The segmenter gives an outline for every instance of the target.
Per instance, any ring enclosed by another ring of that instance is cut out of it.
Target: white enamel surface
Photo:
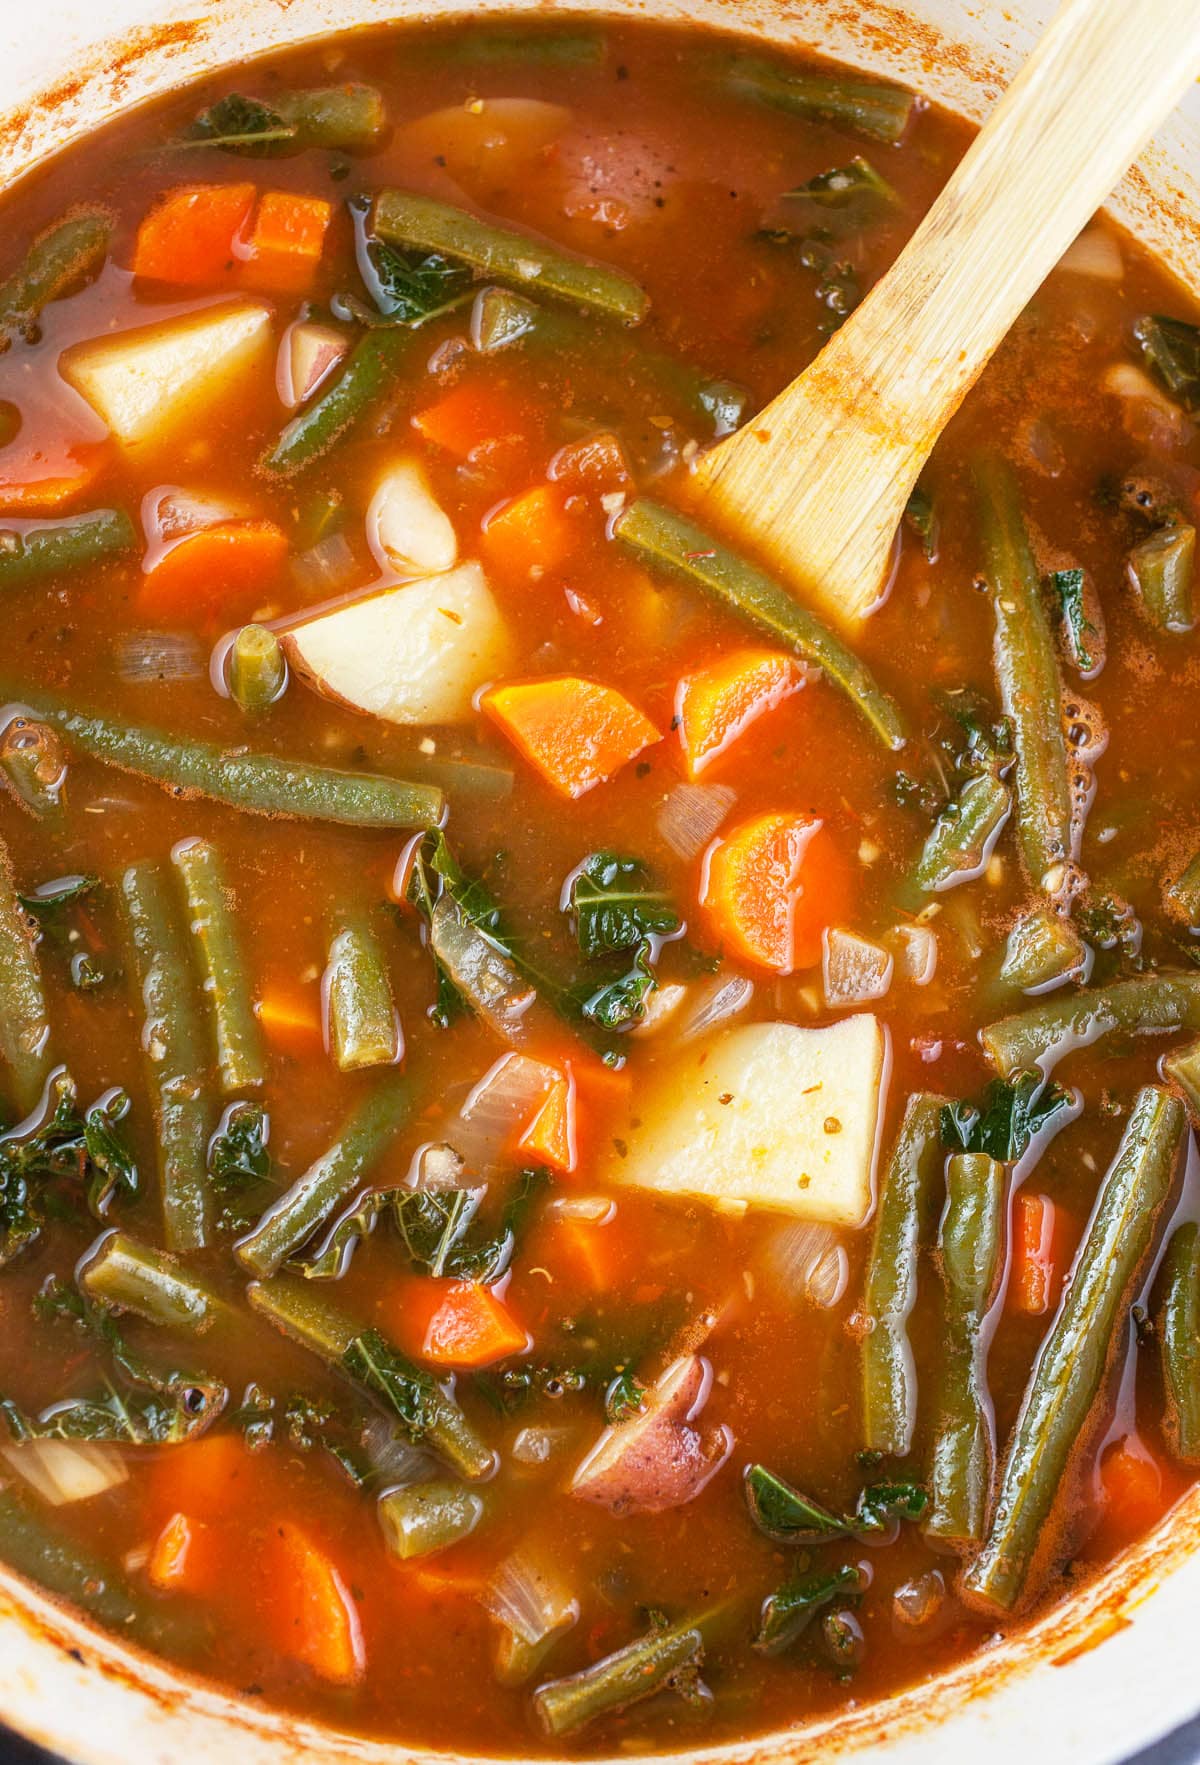
[[[1051,13],[1048,0],[689,0],[549,0],[544,6],[499,0],[102,0],[0,0],[0,109],[18,119],[0,131],[0,177],[11,178],[73,134],[163,88],[216,66],[342,26],[401,18],[469,16],[511,11],[649,16],[733,28],[803,45],[900,78],[970,116],[981,116]],[[1013,1759],[1105,1765],[1124,1758],[1193,1714],[1200,1703],[1200,1500],[1192,1498],[1161,1536],[1085,1596],[931,1688],[852,1715],[843,1724],[697,1753],[692,1758],[738,1764],[765,1757],[793,1762],[868,1756],[877,1765],[1012,1765]],[[87,1765],[199,1765],[234,1758],[242,1765],[361,1760],[393,1765],[398,1753],[289,1720],[185,1684],[158,1665],[138,1665],[6,1574],[0,1574],[0,1716],[33,1738]],[[1194,91],[1114,201],[1114,212],[1154,246],[1179,275],[1200,286],[1200,92]],[[140,54],[100,55],[101,39],[135,49],[130,33],[140,33]],[[1107,1639],[1059,1665],[1052,1663],[1102,1635]],[[35,95],[58,86],[54,101],[25,108]]]

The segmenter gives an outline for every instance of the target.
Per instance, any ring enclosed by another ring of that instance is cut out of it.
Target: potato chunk
[[[626,1156],[614,1149],[609,1172],[612,1180],[724,1204],[741,1202],[843,1226],[859,1226],[870,1210],[879,1111],[887,1059],[885,1035],[875,1016],[860,1014],[819,1029],[784,1023],[759,1023],[732,1028],[695,1045],[659,1070],[635,1096],[628,1130],[617,1134]]]
[[[119,441],[130,447],[160,440],[198,417],[223,397],[245,397],[250,377],[270,369],[273,353],[270,309],[257,301],[238,300],[74,346],[61,357],[60,368],[64,378],[91,404]]]
[[[345,604],[291,628],[281,639],[290,663],[303,679],[320,691],[359,710],[398,724],[448,724],[472,721],[472,698],[479,687],[509,666],[512,654],[510,635],[478,564],[470,563],[442,575],[426,578]]]

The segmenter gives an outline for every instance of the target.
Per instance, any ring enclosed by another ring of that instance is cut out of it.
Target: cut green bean
[[[472,65],[513,62],[551,67],[599,66],[608,56],[608,40],[600,30],[535,31],[509,30],[491,32],[473,27],[470,32],[452,37],[426,39],[424,47],[427,54],[438,61],[467,62]]]
[[[73,709],[47,694],[0,682],[0,700],[21,704],[58,730],[73,748],[102,763],[151,779],[178,797],[201,796],[244,812],[386,829],[435,826],[445,808],[443,793],[434,786],[412,783],[378,774],[343,771],[183,738],[88,711]]]
[[[32,339],[36,323],[46,306],[94,277],[105,262],[115,221],[108,209],[84,208],[72,212],[35,239],[20,267],[0,285],[0,353],[18,338]]]
[[[476,760],[460,755],[428,756],[419,753],[406,756],[404,761],[405,769],[415,780],[432,784],[443,790],[451,801],[456,802],[463,798],[475,798],[488,801],[499,801],[511,796],[515,783],[515,773],[512,768],[487,760]]]
[[[86,1295],[97,1302],[133,1312],[159,1327],[197,1334],[205,1332],[220,1319],[235,1321],[237,1313],[199,1276],[166,1252],[142,1243],[120,1231],[111,1231],[99,1240],[77,1271],[78,1284]]]
[[[1200,1121],[1200,1039],[1196,1039],[1170,1052],[1161,1059],[1160,1065],[1163,1078],[1174,1083],[1182,1090],[1194,1117]]]
[[[123,510],[101,509],[51,520],[24,520],[18,525],[0,528],[0,588],[15,587],[69,573],[133,551],[138,543],[133,523]]]
[[[704,1655],[702,1630],[695,1621],[684,1621],[653,1632],[596,1662],[580,1672],[543,1683],[533,1694],[533,1710],[544,1732],[553,1738],[575,1733],[599,1717],[622,1712],[638,1702],[671,1688],[680,1678],[693,1681]]]
[[[392,1414],[414,1444],[428,1446],[461,1477],[482,1482],[495,1471],[496,1455],[477,1434],[458,1404],[427,1371],[414,1366],[378,1333],[361,1325],[302,1281],[282,1274],[264,1282],[251,1283],[246,1295],[251,1307],[305,1349],[313,1353],[350,1380],[356,1388]]]
[[[400,1075],[388,1075],[367,1092],[342,1125],[337,1139],[265,1213],[252,1231],[238,1241],[234,1249],[242,1265],[256,1277],[269,1276],[306,1243],[360,1187],[368,1171],[408,1119],[412,1102],[411,1083]]]
[[[623,380],[677,402],[690,419],[703,424],[718,438],[738,428],[749,408],[749,394],[729,381],[707,378],[685,362],[640,346],[629,334],[598,324],[581,315],[543,305],[511,290],[487,286],[477,294],[472,314],[471,337],[478,352],[489,355],[520,344],[546,356],[575,355],[608,367]]]
[[[1160,528],[1131,550],[1128,561],[1129,578],[1141,596],[1146,610],[1154,624],[1164,631],[1183,632],[1191,630],[1195,622],[1194,589],[1196,534],[1192,526],[1180,523]]]
[[[889,144],[899,143],[906,130],[914,107],[913,94],[901,88],[839,72],[821,73],[768,60],[739,56],[728,65],[725,77],[729,86],[740,95],[808,119],[832,124]]]
[[[1168,1093],[1152,1085],[1139,1091],[1114,1162],[1109,1168],[1057,1314],[1036,1361],[1010,1441],[994,1511],[983,1547],[964,1577],[964,1591],[987,1607],[1009,1610],[1019,1603],[1037,1566],[1040,1545],[1049,1544],[1048,1520],[1076,1449],[1085,1436],[1129,1308],[1131,1292],[1153,1238],[1156,1222],[1172,1187],[1186,1123],[1183,1105]]]
[[[166,1246],[172,1252],[184,1252],[204,1247],[208,1234],[207,1154],[210,1106],[203,1030],[186,936],[164,867],[142,862],[125,871],[120,888],[144,1017],[141,1037],[148,1082],[154,1098],[160,1192]]]
[[[280,641],[273,631],[262,625],[252,623],[239,630],[229,651],[228,664],[228,680],[231,696],[242,709],[250,713],[257,713],[267,709],[281,697],[287,682],[287,667]]]
[[[47,725],[25,716],[12,716],[0,737],[0,770],[17,800],[38,819],[49,825],[61,823],[67,766],[63,745],[57,733]]]
[[[217,1064],[223,1092],[228,1097],[262,1085],[266,1076],[264,1051],[239,944],[238,932],[229,903],[229,892],[219,854],[209,841],[194,839],[181,842],[172,851],[172,861],[180,876],[194,941],[193,946],[203,989],[207,997],[215,1034]]]
[[[461,1484],[443,1478],[391,1490],[380,1498],[377,1513],[387,1546],[393,1555],[404,1561],[429,1555],[453,1545],[471,1534],[483,1516],[484,1504],[481,1495]]]
[[[415,330],[401,326],[381,326],[368,331],[351,350],[334,381],[290,421],[260,462],[262,470],[271,477],[287,479],[303,471],[337,442],[388,394],[409,364],[414,346]]]
[[[939,1117],[947,1099],[930,1093],[910,1096],[898,1136],[882,1177],[866,1274],[862,1311],[869,1324],[862,1342],[863,1410],[863,1444],[868,1451],[904,1458],[911,1449],[917,1405],[917,1374],[906,1326],[916,1300],[921,1247],[929,1227],[944,1160]]]
[[[1168,909],[1191,928],[1200,927],[1200,851],[1189,862],[1180,875],[1170,882],[1164,891]]]
[[[1169,1242],[1163,1273],[1163,1294],[1159,1329],[1166,1410],[1163,1428],[1174,1456],[1185,1464],[1200,1465],[1200,1225],[1190,1221],[1177,1228]]]
[[[913,874],[909,895],[914,898],[926,893],[939,893],[980,875],[998,836],[1008,818],[1011,807],[1010,791],[1004,782],[989,772],[969,779],[958,797],[944,809],[928,836]]]
[[[384,100],[378,89],[365,84],[349,82],[338,86],[278,92],[272,95],[269,108],[294,130],[290,144],[297,150],[314,148],[347,152],[370,152],[379,146],[387,132],[388,122]]]
[[[411,192],[385,190],[376,197],[372,213],[372,232],[391,244],[437,254],[469,265],[475,272],[524,291],[538,292],[627,323],[638,323],[646,314],[649,299],[639,284],[623,271],[570,254],[534,235],[489,223],[468,212]]]
[[[1039,1067],[1046,1075],[1067,1052],[1091,1045],[1114,1030],[1124,1034],[1165,1033],[1183,1029],[1200,1030],[1200,975],[1179,971],[1151,972],[1102,987],[1051,1000],[995,1022],[981,1031],[981,1041],[990,1059],[1004,1077]]]
[[[330,948],[324,983],[331,1052],[338,1069],[345,1072],[395,1064],[402,1050],[397,1013],[384,953],[365,915],[352,917],[336,934]]]
[[[903,748],[907,735],[899,709],[866,667],[831,630],[767,575],[723,547],[682,515],[642,497],[630,505],[613,523],[613,535],[645,564],[673,576],[704,592],[708,597],[786,645],[792,652],[821,667],[856,707],[889,749]]]
[[[1010,931],[1000,973],[1003,982],[1026,991],[1049,988],[1068,979],[1086,979],[1090,959],[1088,949],[1075,927],[1049,904],[1043,904],[1021,917]]]
[[[924,1523],[926,1533],[956,1548],[964,1548],[982,1538],[994,1462],[994,1423],[987,1388],[984,1325],[999,1280],[1005,1199],[1005,1167],[999,1161],[977,1152],[952,1155],[946,1166],[947,1199],[939,1230],[939,1252],[945,1289],[937,1427],[931,1456],[931,1501]]]
[[[1062,688],[1053,636],[1043,605],[1041,589],[1012,474],[1004,462],[991,457],[980,462],[976,469],[986,573],[995,619],[995,668],[1004,712],[1012,722],[1016,752],[1016,822],[1021,852],[1032,884],[1054,895],[1065,880],[1065,868],[1074,856],[1070,767],[1062,721]]]
[[[0,1058],[5,1082],[20,1113],[29,1114],[37,1106],[50,1071],[50,1025],[37,956],[33,928],[17,897],[10,857],[6,847],[0,841]]]

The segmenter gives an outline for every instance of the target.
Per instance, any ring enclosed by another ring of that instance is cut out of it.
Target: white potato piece
[[[369,547],[381,567],[405,574],[425,575],[449,571],[457,562],[457,539],[454,527],[433,494],[423,469],[416,459],[406,455],[393,463],[380,478],[367,511],[366,530]]]
[[[59,359],[62,376],[90,403],[117,439],[130,448],[158,441],[196,420],[223,396],[244,395],[249,378],[264,368],[269,369],[273,352],[270,309],[257,301],[239,300],[74,346]]]
[[[607,1175],[615,1182],[701,1199],[721,1208],[739,1202],[851,1228],[863,1223],[871,1206],[878,1120],[887,1059],[886,1035],[874,1015],[859,1014],[819,1029],[778,1022],[737,1026],[692,1045],[645,1083],[638,1093],[628,1127],[617,1131],[626,1156],[612,1152]]]
[[[356,709],[397,724],[449,724],[470,722],[474,718],[473,697],[480,686],[512,667],[513,642],[478,563],[467,563],[452,572],[399,586],[341,606],[294,626],[280,637],[290,665],[311,687]]]
[[[684,1505],[698,1495],[727,1460],[734,1446],[732,1431],[723,1424],[703,1432],[696,1422],[711,1393],[713,1378],[710,1362],[693,1352],[675,1361],[645,1395],[641,1409],[630,1418],[607,1426],[573,1475],[569,1492],[618,1514],[663,1512]]]
[[[466,188],[478,192],[507,182],[571,125],[571,112],[561,106],[537,99],[496,97],[484,100],[474,99],[430,113],[406,125],[399,133],[399,144],[420,163],[433,162],[441,165]]]
[[[280,400],[288,409],[295,410],[308,401],[349,351],[349,337],[331,327],[311,320],[298,320],[287,328],[280,343],[276,365],[276,387]]]

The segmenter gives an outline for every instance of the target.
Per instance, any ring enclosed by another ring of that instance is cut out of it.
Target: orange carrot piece
[[[695,779],[753,723],[804,686],[805,669],[794,657],[763,649],[746,649],[737,652],[696,673],[681,679],[676,690],[675,715],[689,777]]]
[[[1161,1517],[1171,1498],[1164,1489],[1163,1467],[1137,1433],[1131,1433],[1109,1448],[1101,1461],[1100,1476],[1103,1499],[1101,1530],[1109,1547],[1115,1548],[1150,1530]]]
[[[1032,1316],[1044,1315],[1056,1304],[1063,1273],[1062,1245],[1064,1221],[1054,1202],[1044,1195],[1022,1192],[1014,1200],[1012,1229],[1012,1257],[1007,1302],[1009,1309]]]
[[[278,1650],[331,1684],[350,1685],[361,1680],[365,1667],[365,1652],[358,1611],[342,1576],[329,1554],[295,1523],[284,1522],[271,1529],[266,1553],[272,1635]]]
[[[235,1508],[251,1469],[249,1452],[241,1435],[232,1433],[209,1433],[202,1438],[176,1446],[156,1460],[154,1467],[155,1504],[160,1512],[187,1514],[190,1522],[220,1519]]]
[[[518,749],[542,774],[549,784],[569,798],[576,798],[609,779],[650,744],[661,740],[660,731],[617,690],[579,677],[562,676],[496,687],[484,695],[482,705]]]
[[[568,1174],[575,1169],[577,1160],[576,1113],[576,1092],[573,1078],[568,1075],[556,1081],[523,1133],[517,1149],[533,1160],[547,1165],[561,1173]]]
[[[305,991],[273,989],[264,992],[257,1004],[257,1014],[265,1039],[272,1048],[291,1054],[305,1055],[320,1049],[324,1041],[324,1028],[319,991],[314,987]]]
[[[560,568],[577,546],[581,531],[566,509],[567,493],[557,486],[540,485],[502,504],[489,515],[482,530],[482,545],[485,556],[493,568],[517,579],[540,576]]]
[[[618,1284],[619,1244],[606,1223],[559,1214],[547,1228],[544,1242],[539,1242],[536,1247],[537,1261],[545,1259],[556,1282],[556,1289],[582,1286],[594,1293],[608,1293]]]
[[[261,198],[249,243],[249,255],[243,264],[240,279],[243,286],[269,292],[299,294],[309,291],[322,255],[325,237],[332,215],[331,205],[322,199],[306,197],[286,192],[267,192]]]
[[[211,1537],[207,1525],[177,1511],[166,1523],[152,1547],[146,1571],[151,1584],[161,1591],[181,1591],[203,1594],[213,1586],[214,1568],[210,1549]]]
[[[815,815],[766,813],[741,824],[726,837],[717,840],[706,854],[700,900],[716,936],[738,958],[783,975],[812,966],[820,960],[822,935],[828,925],[845,915],[849,890],[849,869],[822,820]]]
[[[67,507],[89,489],[99,475],[108,457],[107,444],[64,444],[59,440],[39,446],[12,445],[0,455],[0,514],[26,515],[55,513]]]
[[[609,432],[601,432],[563,446],[549,463],[548,476],[552,481],[565,485],[568,489],[591,495],[628,491],[634,489],[635,481],[623,448],[617,436]]]
[[[251,183],[188,186],[169,191],[147,214],[139,227],[132,268],[137,277],[184,286],[209,286],[235,282],[242,267],[236,249],[249,223],[257,191]]]
[[[419,1277],[405,1281],[399,1290],[392,1325],[407,1352],[440,1367],[466,1369],[482,1367],[525,1350],[530,1339],[503,1303],[488,1287],[473,1282],[434,1277]]]
[[[268,598],[288,555],[287,535],[273,522],[262,518],[219,522],[172,541],[145,573],[139,598],[139,609],[150,618],[202,617],[210,613],[233,614]]]
[[[533,420],[527,404],[505,387],[465,380],[432,405],[416,413],[412,419],[413,425],[424,438],[464,461],[484,445],[506,440],[526,441]]]

